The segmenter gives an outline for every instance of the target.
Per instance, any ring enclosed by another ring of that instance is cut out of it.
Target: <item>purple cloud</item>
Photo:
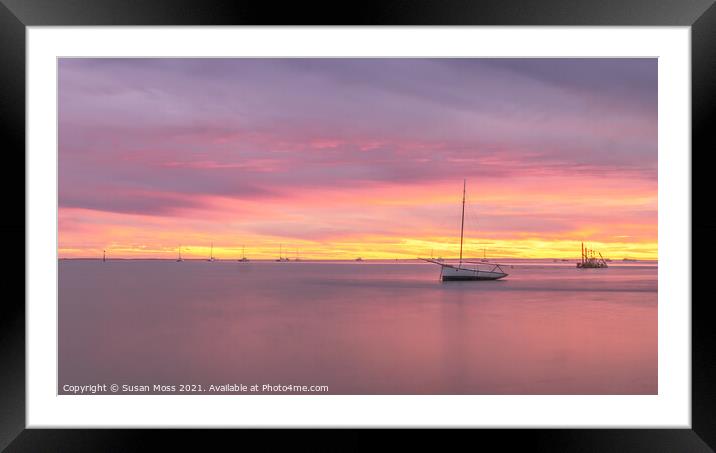
[[[190,195],[216,195],[240,198],[279,196],[307,187],[332,189],[389,182],[412,184],[462,178],[509,178],[524,175],[584,174],[655,179],[656,173],[657,82],[656,59],[61,59],[59,63],[60,181],[60,205],[121,212],[168,212],[191,204]]]

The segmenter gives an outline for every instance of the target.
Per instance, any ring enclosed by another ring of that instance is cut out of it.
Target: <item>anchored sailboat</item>
[[[211,244],[210,255],[210,257],[206,260],[210,262],[216,261],[213,255],[213,241]]]
[[[459,263],[456,265],[444,263],[433,259],[422,259],[441,266],[441,270],[440,277],[442,281],[458,281],[481,280],[497,280],[506,277],[508,274],[503,271],[499,264],[481,265],[475,262],[463,261],[464,220],[465,214],[465,204],[466,182],[464,179],[462,206],[462,211],[460,241],[460,250]],[[474,266],[468,267],[463,264],[470,264]]]
[[[282,244],[280,244],[280,248],[279,257],[277,260],[274,261],[279,262],[285,262],[289,261],[289,258],[283,256],[282,248]]]
[[[486,258],[486,249],[483,249],[483,260],[482,258],[481,262],[486,263],[490,261]]]
[[[608,266],[606,260],[602,256],[600,252],[596,252],[584,247],[584,243],[582,241],[582,254],[581,261],[576,264],[576,268],[607,268]],[[599,256],[597,259],[597,253]]]
[[[242,246],[242,259],[241,257],[238,261],[243,262],[247,262],[249,261],[248,257],[247,259],[244,252],[245,248],[246,247]]]
[[[179,246],[178,255],[178,259],[177,257],[176,262],[182,262],[183,260],[181,253],[181,246]]]

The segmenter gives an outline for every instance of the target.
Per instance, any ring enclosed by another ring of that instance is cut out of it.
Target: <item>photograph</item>
[[[288,57],[182,58],[57,57],[57,395],[658,395],[658,113],[658,58]]]
[[[716,447],[716,360],[708,299],[701,295],[710,267],[701,263],[715,226],[703,160],[716,146],[711,124],[716,100],[716,0],[626,0],[613,4],[585,1],[380,1],[349,9],[297,3],[284,8],[248,2],[0,0],[0,107],[8,165],[3,229],[11,247],[6,257],[24,256],[6,280],[24,280],[23,297],[6,296],[0,316],[0,452],[212,449],[265,430],[348,432],[351,447],[361,448],[372,430],[460,430],[478,441],[517,451],[713,452]]]

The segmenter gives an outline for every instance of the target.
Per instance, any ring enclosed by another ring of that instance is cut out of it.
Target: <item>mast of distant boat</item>
[[[461,227],[460,244],[460,248],[459,265],[461,266],[462,262],[463,252],[463,248],[464,226],[464,221],[465,203],[466,183],[466,179],[464,179],[463,195],[462,202],[462,210]]]
[[[105,262],[106,260],[106,250],[103,250],[103,257],[102,261]]]

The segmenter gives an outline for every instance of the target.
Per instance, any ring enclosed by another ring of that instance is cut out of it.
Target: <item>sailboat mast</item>
[[[213,259],[213,243],[212,241],[210,248],[210,259]]]
[[[461,230],[460,241],[460,255],[459,260],[460,266],[462,262],[463,250],[464,225],[465,198],[466,186],[466,180],[464,179],[463,195],[462,204]]]

